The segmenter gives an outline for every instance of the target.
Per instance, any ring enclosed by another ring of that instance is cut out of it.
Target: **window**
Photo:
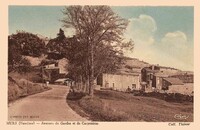
[[[153,77],[153,74],[150,74],[150,78],[152,81]]]
[[[164,79],[163,84],[162,90],[169,90],[169,87],[166,81]]]
[[[132,84],[132,89],[136,89],[136,84]]]
[[[151,79],[150,78],[149,74],[148,76],[147,74],[147,80]]]

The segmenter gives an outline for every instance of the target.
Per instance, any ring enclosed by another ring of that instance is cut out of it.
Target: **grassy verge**
[[[151,97],[135,96],[126,93],[106,90],[108,91],[95,91],[94,96],[93,98],[77,92],[73,93],[70,93],[67,98],[67,102],[72,108],[74,110],[79,114],[83,116],[89,116],[90,119],[96,121],[132,121],[139,122],[143,121],[154,122],[192,122],[193,120],[193,103],[191,102],[177,103],[167,102],[160,99],[156,99]],[[182,116],[187,116],[187,118],[185,119],[179,118]]]
[[[51,89],[50,87],[44,86],[40,84],[36,83],[34,83],[25,79],[18,79],[16,80],[10,77],[8,79],[8,103],[9,103],[23,97],[34,94],[38,93]]]
[[[76,92],[74,93],[69,93],[67,96],[67,102],[69,106],[81,116],[86,118],[90,120],[91,120],[91,116],[84,111],[79,104],[79,101],[82,97],[87,96],[83,93]]]

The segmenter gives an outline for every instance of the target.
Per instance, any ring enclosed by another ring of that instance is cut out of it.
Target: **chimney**
[[[152,70],[156,69],[155,68],[154,64],[153,66],[152,64]]]

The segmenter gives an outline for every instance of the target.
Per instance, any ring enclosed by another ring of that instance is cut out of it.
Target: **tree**
[[[60,41],[61,41],[66,38],[66,37],[63,30],[60,28],[59,33],[57,35],[58,37],[56,38]]]
[[[69,48],[69,44],[67,39],[65,35],[63,30],[61,29],[60,28],[58,35],[57,33],[57,37],[52,39],[48,42],[47,47],[46,45],[48,52],[48,57],[49,59],[53,59],[58,60],[64,58],[62,57],[66,57],[66,53],[68,52]]]
[[[17,46],[16,41],[12,39],[9,37],[8,38],[8,58],[9,72],[13,70],[15,65],[22,59],[22,57],[19,50],[20,50],[19,46]]]
[[[119,60],[120,55],[122,55],[122,49],[127,47],[131,48],[132,44],[125,44],[123,40],[123,33],[126,28],[128,24],[127,20],[122,18],[115,14],[109,6],[70,6],[65,8],[63,11],[64,17],[62,21],[63,22],[63,26],[67,28],[71,28],[75,29],[76,35],[80,46],[85,48],[78,53],[87,59],[80,59],[87,63],[86,68],[89,80],[89,94],[93,97],[93,90],[94,86],[95,74],[97,75],[105,70],[108,66],[112,66],[117,63],[117,59]],[[114,59],[114,62],[110,61]]]
[[[38,57],[39,56],[45,52],[45,44],[43,40],[41,39],[36,35],[28,32],[22,31],[18,31],[17,34],[14,34],[10,35],[10,38],[14,40],[15,40],[16,43],[19,48],[20,54],[22,55]]]
[[[9,35],[8,40],[8,71],[9,73],[13,71],[16,71],[20,73],[25,73],[30,71],[31,67],[31,66],[30,62],[21,55],[20,49],[20,45],[18,45],[15,39],[12,39]]]

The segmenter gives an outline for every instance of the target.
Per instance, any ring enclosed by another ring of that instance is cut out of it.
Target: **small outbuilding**
[[[176,78],[169,77],[171,78],[163,78],[162,87],[163,90],[169,90],[169,86],[175,86],[180,85],[184,85],[184,84],[180,79]]]

